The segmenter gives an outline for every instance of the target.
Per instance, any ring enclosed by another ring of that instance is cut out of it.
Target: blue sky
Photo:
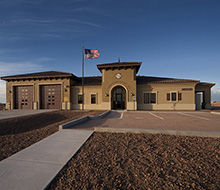
[[[55,70],[59,71],[70,72],[81,77],[82,45],[86,48],[94,48],[99,49],[101,55],[99,59],[90,60],[86,60],[85,65],[85,76],[100,76],[101,74],[96,67],[96,64],[116,62],[120,56],[120,61],[141,61],[142,65],[138,74],[142,75],[193,79],[197,79],[206,82],[213,82],[217,84],[212,90],[212,100],[220,100],[220,79],[219,75],[220,67],[220,0],[138,0],[134,1],[128,0],[48,0],[0,0],[0,76]],[[0,80],[0,102],[5,102],[5,82]]]

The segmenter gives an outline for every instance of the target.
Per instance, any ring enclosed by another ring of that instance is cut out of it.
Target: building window
[[[182,99],[182,93],[172,92],[171,93],[167,93],[167,101],[178,101],[176,100],[181,101]]]
[[[171,95],[171,101],[176,101],[177,99],[177,93],[176,92],[172,92]]]
[[[80,94],[78,96],[78,104],[82,104],[83,102],[83,96],[84,95]]]
[[[151,104],[156,104],[156,93],[152,93],[150,94],[151,96]]]
[[[96,94],[91,94],[91,104],[96,104]]]
[[[144,93],[144,104],[156,104],[156,93]]]

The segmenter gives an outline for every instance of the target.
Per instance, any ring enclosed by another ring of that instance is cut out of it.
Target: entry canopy
[[[101,73],[103,69],[107,70],[122,69],[132,68],[136,68],[136,75],[142,63],[143,62],[117,62],[113,63],[101,64],[97,65],[97,67],[100,71]]]

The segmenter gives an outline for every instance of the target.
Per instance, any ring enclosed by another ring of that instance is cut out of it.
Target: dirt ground
[[[219,176],[220,170],[220,139],[213,138],[185,137],[164,135],[138,134],[94,133],[79,151],[67,164],[54,180],[48,189],[220,189],[220,180]]]
[[[0,120],[0,161],[23,149],[37,142],[58,131],[58,127],[59,125],[72,120],[88,115],[99,115],[105,111],[76,111],[73,110],[69,111],[58,111],[50,112],[34,115],[20,117],[8,119]]]

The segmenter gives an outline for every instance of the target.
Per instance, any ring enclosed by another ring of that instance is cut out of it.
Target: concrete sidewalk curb
[[[111,110],[110,110],[108,111],[107,111],[100,115],[96,116],[89,116],[90,119],[100,119],[104,117],[110,113],[111,113]]]
[[[110,110],[100,115],[96,116],[86,116],[72,121],[65,123],[61,125],[59,125],[59,130],[66,129],[79,124],[84,122],[88,120],[89,119],[99,119],[104,117],[112,111]]]
[[[215,114],[220,115],[220,112],[211,112],[211,114]]]
[[[145,129],[139,128],[135,129],[129,128],[109,128],[95,127],[94,130],[96,132],[103,132],[120,133],[142,133],[159,134],[175,135],[182,136],[187,136],[204,137],[209,137],[220,138],[220,132],[216,132],[212,131],[213,132],[207,131],[196,131],[178,130],[172,130],[154,129]]]

